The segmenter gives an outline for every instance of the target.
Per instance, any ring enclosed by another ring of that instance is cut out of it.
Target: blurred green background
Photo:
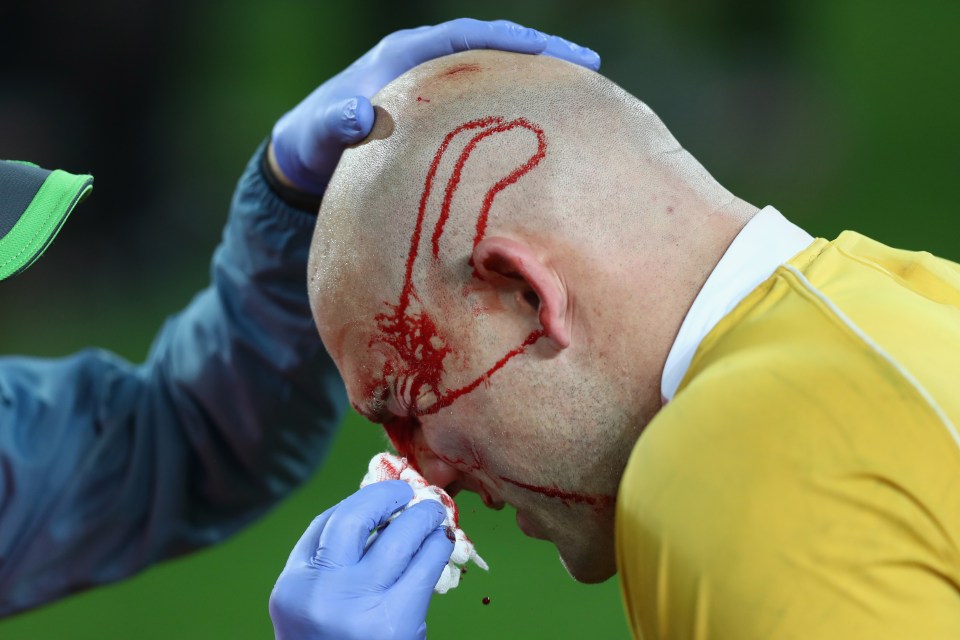
[[[447,1],[338,3],[300,0],[123,1],[31,3],[17,1],[0,3],[0,155],[96,175],[97,190],[72,219],[48,255],[27,273],[1,286],[0,352],[60,356],[87,345],[101,345],[139,362],[164,317],[184,305],[207,280],[207,260],[217,241],[235,179],[273,121],[326,78],[343,68],[390,31],[466,15],[489,19],[503,17],[565,36],[601,52],[604,73],[652,106],[686,147],[727,187],[755,205],[772,204],[815,235],[830,237],[849,227],[893,245],[960,259],[960,223],[955,202],[960,156],[958,6],[955,2],[661,0],[644,3],[620,1]],[[370,456],[385,445],[379,430],[351,415],[326,463],[310,484],[260,522],[222,546],[154,568],[131,580],[0,622],[3,639],[271,638],[266,598],[289,550],[313,516],[355,489]],[[522,537],[509,510],[492,514],[470,497],[462,499],[463,524],[492,568],[490,574],[471,569],[461,588],[435,600],[428,620],[431,637],[628,638],[615,579],[599,586],[577,585],[566,576],[551,545]]]

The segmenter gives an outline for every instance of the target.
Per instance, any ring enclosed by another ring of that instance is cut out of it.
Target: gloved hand
[[[323,84],[274,125],[269,156],[270,167],[280,181],[302,192],[318,196],[322,195],[345,146],[358,142],[368,135],[374,123],[374,112],[369,99],[384,86],[413,67],[432,59],[470,49],[495,49],[532,54],[545,54],[581,65],[594,70],[599,69],[600,59],[596,53],[559,37],[551,36],[504,20],[485,22],[467,18],[461,18],[437,25],[399,31],[389,35],[345,70]]]
[[[411,506],[381,531],[365,553],[364,546],[371,532],[412,499],[413,491],[405,481],[391,480],[368,485],[316,518],[309,526],[295,547],[271,594],[269,608],[277,640],[350,639],[364,640],[425,638],[427,611],[434,587],[454,548],[441,524],[446,513],[437,501],[427,500]]]

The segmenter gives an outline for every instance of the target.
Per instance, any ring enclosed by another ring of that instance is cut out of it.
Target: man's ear
[[[538,316],[539,322],[548,338],[552,339],[561,350],[569,346],[571,333],[567,311],[567,294],[557,274],[543,263],[527,244],[503,237],[489,236],[484,238],[475,246],[472,257],[475,276],[498,289],[511,290],[517,292]]]

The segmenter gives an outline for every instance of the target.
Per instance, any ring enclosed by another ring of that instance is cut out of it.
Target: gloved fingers
[[[370,133],[374,123],[374,110],[368,98],[359,95],[333,104],[324,112],[320,126],[320,130],[325,132],[334,143],[340,146],[352,144],[360,141]]]
[[[449,43],[451,53],[476,49],[496,49],[521,53],[538,54],[545,49],[549,36],[541,31],[523,26],[507,20],[484,21],[468,18],[460,18],[437,25],[437,29],[445,36]]]
[[[474,49],[500,49],[514,52],[536,54],[542,52],[546,47],[548,36],[538,31],[503,21],[487,22],[466,18],[462,18],[431,26],[396,32],[386,37],[374,51],[379,50],[375,57],[391,61],[389,76],[384,78],[383,84],[423,62],[454,53]]]
[[[408,567],[424,543],[425,539],[443,523],[446,513],[442,505],[433,500],[424,500],[408,508],[383,529],[365,554],[362,563],[371,571],[375,571],[377,582],[384,586],[392,586]]]
[[[467,19],[460,19],[465,21],[463,38],[459,33],[454,32],[452,44],[454,52],[470,49],[496,49],[533,54],[542,53],[580,65],[593,70],[599,70],[600,58],[596,52],[558,36],[552,36],[508,20],[498,20],[487,23],[471,24],[479,21]],[[446,26],[448,30],[455,30],[456,20],[437,26]]]
[[[600,67],[601,60],[599,54],[589,48],[583,47],[558,36],[551,36],[543,53],[545,55],[574,63],[592,70],[597,71]]]
[[[480,49],[491,49],[530,54],[544,53],[595,70],[599,68],[600,58],[594,51],[558,37],[505,20],[488,22],[467,18],[461,18],[432,26],[398,32],[386,37],[382,43],[382,56],[395,60],[396,67],[391,72],[398,75],[423,62],[461,51]]]
[[[391,590],[391,597],[404,597],[404,607],[409,609],[410,616],[425,620],[434,589],[451,555],[454,545],[443,528],[438,528],[431,533],[423,543],[419,551]]]
[[[284,118],[274,128],[273,142],[275,158],[280,169],[301,191],[316,195],[323,193],[340,157],[343,147],[361,140],[369,134],[374,122],[374,110],[368,99],[360,95],[332,102],[308,116],[312,119],[307,129],[311,134],[294,137],[284,130]]]
[[[294,547],[288,558],[285,569],[291,568],[292,566],[308,564],[316,554],[321,534],[336,507],[332,507],[313,519]]]
[[[329,520],[321,533],[313,563],[319,567],[339,568],[356,564],[362,556],[365,544],[371,532],[390,517],[395,512],[405,506],[413,498],[413,491],[407,483],[399,480],[389,480],[368,485],[345,499],[334,508]]]

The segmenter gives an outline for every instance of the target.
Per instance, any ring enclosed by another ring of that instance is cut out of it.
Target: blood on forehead
[[[373,388],[390,382],[394,397],[405,413],[411,417],[435,413],[473,390],[544,335],[543,329],[534,330],[518,345],[508,350],[487,370],[470,382],[458,388],[446,389],[442,382],[445,360],[455,352],[431,315],[421,303],[413,278],[414,267],[418,259],[426,215],[438,169],[454,138],[466,134],[472,134],[455,161],[443,192],[439,214],[430,239],[430,260],[439,261],[440,242],[449,219],[453,199],[461,182],[462,173],[479,143],[513,130],[527,131],[535,136],[537,149],[528,159],[491,185],[483,197],[476,219],[473,248],[484,238],[491,209],[498,195],[533,170],[545,157],[547,149],[546,136],[540,127],[523,118],[509,120],[495,115],[465,122],[446,134],[437,150],[427,171],[405,266],[403,285],[396,302],[384,301],[387,310],[375,316],[376,329],[369,342],[368,347],[386,346],[389,357],[379,378],[367,386]],[[411,427],[408,423],[387,430],[399,433]],[[395,445],[406,442],[406,438],[390,433]],[[419,401],[434,399],[426,406],[420,406]]]

